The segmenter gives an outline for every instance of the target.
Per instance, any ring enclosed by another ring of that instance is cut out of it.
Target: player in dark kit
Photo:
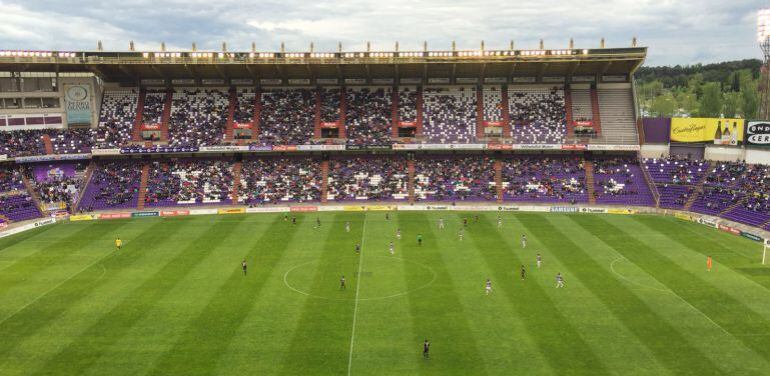
[[[422,235],[420,234],[418,234],[417,237],[418,246],[421,246],[422,242]]]
[[[292,224],[295,225],[297,224],[297,218],[296,216],[292,216]]]
[[[242,262],[242,270],[245,277],[247,273],[247,261],[244,259]]]
[[[340,288],[341,290],[345,290],[346,288],[346,281],[344,275],[340,277]]]
[[[321,223],[320,218],[317,217],[316,220],[316,228],[320,228],[321,227]]]
[[[466,227],[467,227],[468,223],[468,219],[467,218],[463,218],[463,226]]]
[[[425,359],[429,359],[430,358],[429,354],[430,348],[430,343],[426,338],[423,344],[423,356]]]
[[[358,242],[355,246],[355,253],[358,255],[360,255],[361,249],[360,243],[359,245]]]
[[[520,274],[521,280],[524,280],[525,278],[525,270],[524,265],[521,265]]]

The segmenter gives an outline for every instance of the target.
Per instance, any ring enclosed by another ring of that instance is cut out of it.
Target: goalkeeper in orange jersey
[[[707,271],[711,271],[713,265],[712,258],[711,256],[707,256]]]

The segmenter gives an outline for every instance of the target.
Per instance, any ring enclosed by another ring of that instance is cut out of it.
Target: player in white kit
[[[540,254],[538,253],[536,257],[536,260],[537,268],[540,268],[542,263],[542,258]]]
[[[564,287],[564,283],[563,278],[560,273],[557,273],[556,278],[556,288],[562,288]]]
[[[394,245],[392,241],[391,241],[389,245],[389,251],[392,256],[394,253]]]
[[[490,279],[487,279],[485,285],[485,294],[488,295],[492,292],[492,284]]]
[[[442,218],[440,218],[438,222],[438,225],[439,229],[444,229],[445,225],[444,224],[444,219]]]

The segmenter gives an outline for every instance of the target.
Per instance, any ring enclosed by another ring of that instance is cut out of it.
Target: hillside
[[[642,116],[674,116],[731,117],[754,118],[758,115],[759,96],[757,90],[760,80],[761,61],[756,59],[748,59],[704,65],[700,64],[688,66],[641,67],[635,75]]]

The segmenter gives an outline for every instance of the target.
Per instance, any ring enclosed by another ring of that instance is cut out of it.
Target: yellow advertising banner
[[[369,205],[365,208],[369,211],[382,211],[397,210],[397,206],[381,205]]]
[[[73,215],[69,217],[70,221],[82,221],[93,220],[95,216],[91,215]]]
[[[714,145],[737,146],[742,144],[744,132],[744,119],[710,118],[671,118],[671,124],[670,137],[672,142],[697,143],[706,142],[716,144]]]
[[[234,208],[230,209],[218,209],[217,213],[220,214],[241,214],[246,212],[245,209],[246,208]]]
[[[608,209],[607,209],[606,213],[611,214],[622,214],[626,215],[630,214],[634,214],[637,212],[633,209],[620,209],[610,208]]]
[[[343,211],[364,211],[366,207],[362,206],[343,206]]]

